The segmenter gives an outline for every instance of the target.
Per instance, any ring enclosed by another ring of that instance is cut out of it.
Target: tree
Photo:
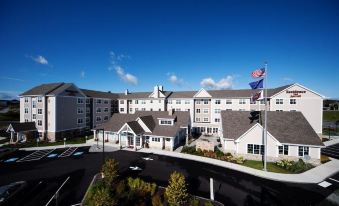
[[[116,160],[112,159],[107,159],[109,160],[106,160],[104,165],[102,167],[102,172],[104,177],[103,181],[104,179],[105,184],[109,186],[117,180],[119,173],[119,164]]]
[[[165,190],[165,194],[167,198],[168,203],[171,205],[177,206],[185,204],[188,198],[187,187],[184,175],[178,172],[175,171],[170,175],[169,184]]]
[[[92,195],[91,202],[92,204],[90,205],[99,206],[113,206],[117,205],[113,198],[110,195],[109,189],[105,187],[99,187],[95,189]]]

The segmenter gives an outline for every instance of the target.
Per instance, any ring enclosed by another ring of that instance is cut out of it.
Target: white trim
[[[295,83],[290,86],[286,88],[275,94],[270,96],[270,98],[273,98],[278,95],[289,89],[294,86],[298,86],[315,94],[321,97],[321,98],[325,98],[326,97],[322,95],[304,86],[297,83]]]
[[[193,98],[212,98],[212,96],[207,92],[209,91],[207,91],[203,88],[201,88],[198,92],[194,94]],[[204,91],[210,96],[204,97],[196,97],[203,91]]]
[[[126,126],[131,130],[134,135],[138,135],[132,130],[134,129],[131,129],[129,125],[126,123],[118,130],[117,134],[121,134],[121,130]],[[127,131],[128,133],[128,130]]]

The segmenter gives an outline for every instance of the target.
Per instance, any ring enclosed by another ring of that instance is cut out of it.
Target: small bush
[[[325,155],[321,155],[321,163],[323,164],[330,161],[329,157]]]
[[[199,199],[198,199],[194,197],[193,197],[190,202],[190,205],[193,206],[199,206],[200,204],[200,203]]]
[[[117,185],[115,191],[117,196],[122,196],[126,190],[126,182],[123,180],[121,180]]]
[[[204,204],[204,206],[213,206],[212,202],[210,201],[206,201]]]
[[[284,159],[281,160],[276,162],[277,166],[279,166],[288,170],[290,169],[290,168],[294,163],[295,162],[290,160]]]
[[[155,194],[157,187],[155,183],[149,183],[144,181],[139,178],[133,178],[129,177],[127,181],[128,183],[129,188],[134,191],[138,193],[143,196],[147,195],[148,193],[151,197],[152,196]]]
[[[311,164],[307,163],[306,163],[301,159],[300,159],[292,165],[289,169],[291,171],[295,173],[300,173],[310,169],[314,167]]]
[[[159,194],[155,194],[157,195],[152,196],[152,206],[163,206],[162,201],[162,200]]]

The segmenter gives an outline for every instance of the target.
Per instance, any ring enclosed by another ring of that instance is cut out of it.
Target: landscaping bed
[[[181,153],[185,153],[200,156],[216,159],[241,165],[255,169],[262,170],[264,169],[263,161],[251,160],[247,160],[240,156],[234,156],[230,153],[224,153],[215,146],[215,151],[201,151],[200,149],[196,150],[195,146],[184,146]],[[267,171],[272,172],[279,173],[292,174],[301,173],[306,171],[314,167],[312,164],[306,163],[301,159],[297,161],[282,160],[275,162],[267,162]],[[329,159],[324,158],[324,162],[329,161]]]
[[[96,178],[94,182],[90,187],[84,198],[83,205],[90,206],[119,205],[140,205],[165,206],[169,205],[196,206],[222,206],[223,204],[198,197],[189,194],[187,190],[187,186],[184,175],[177,172],[173,172],[170,177],[168,186],[166,188],[156,185],[155,183],[147,182],[139,178],[133,178],[131,177],[123,178],[119,176],[118,166],[118,162],[112,159],[108,159],[102,167],[102,173],[105,178]]]

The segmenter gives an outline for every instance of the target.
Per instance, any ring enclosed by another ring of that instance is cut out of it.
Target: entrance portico
[[[137,122],[134,121],[130,122],[129,122],[125,123],[117,133],[119,140],[119,147],[121,147],[123,146],[123,142],[122,140],[124,136],[126,148],[127,147],[129,148],[133,148],[135,150],[137,150],[137,148],[140,148],[144,146],[140,143],[145,141],[143,135],[144,131]]]

